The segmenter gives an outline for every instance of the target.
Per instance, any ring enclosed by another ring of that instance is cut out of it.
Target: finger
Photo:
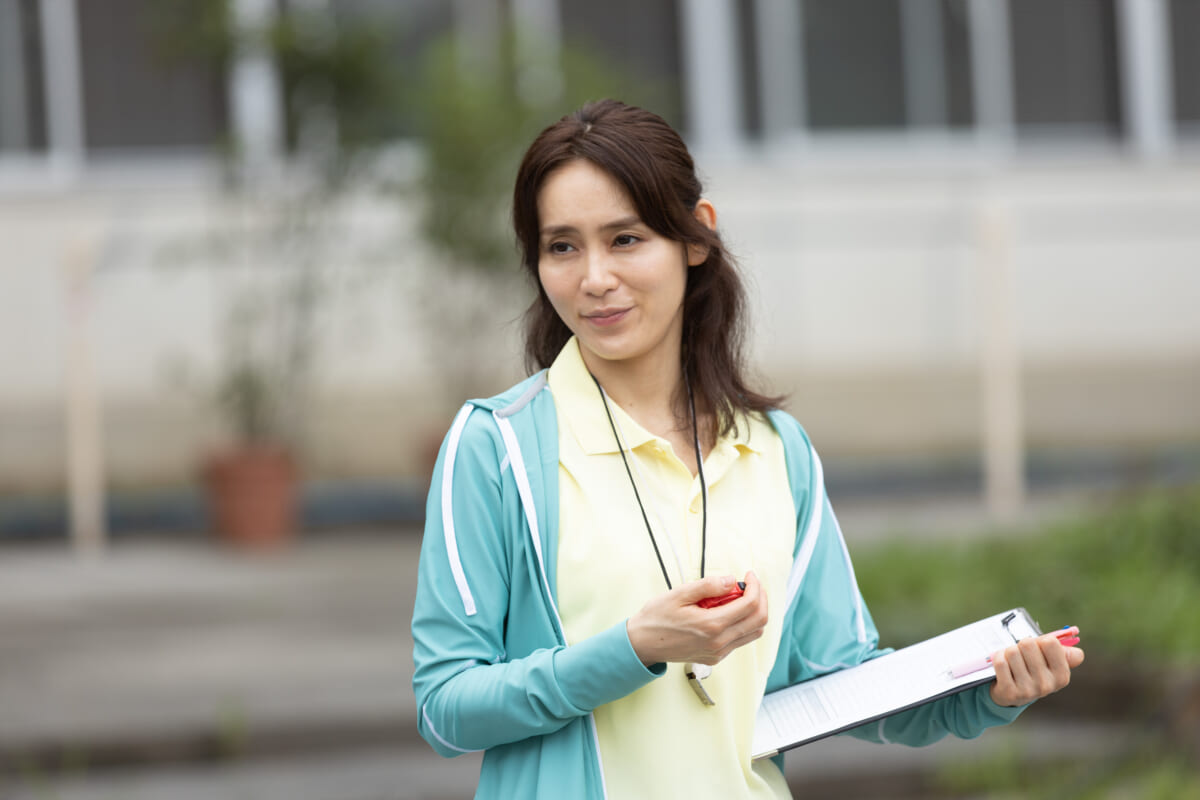
[[[761,591],[761,583],[753,570],[749,570],[744,577],[744,581],[746,584],[746,592],[756,592]]]
[[[1084,652],[1076,646],[1078,642],[1079,630],[1077,626],[1071,626],[1039,637],[1039,642],[1058,642],[1067,666],[1068,670],[1078,667],[1084,661]],[[1043,649],[1047,655],[1058,652],[1052,645]]]
[[[1025,652],[1020,644],[1015,644],[1008,647],[1004,652],[1004,658],[1012,677],[1012,682],[1015,689],[1020,695],[1028,695],[1033,687]]]
[[[1014,644],[993,656],[993,666],[996,672],[997,680],[993,697],[1000,705],[1014,706],[1022,705],[1034,699],[1037,695],[1026,659],[1026,655],[1019,644]]]
[[[755,594],[758,601],[758,608],[762,618],[762,625],[765,626],[768,618],[768,594],[753,571],[747,572],[747,586],[748,588],[753,584]]]
[[[736,579],[730,575],[724,576],[711,576],[684,584],[676,590],[678,599],[682,605],[692,605],[705,598],[719,596],[731,592],[736,584]]]
[[[745,614],[745,609],[752,609],[759,604],[761,600],[765,599],[765,593],[755,574],[752,571],[747,573],[743,581],[744,587],[742,595],[729,605],[739,604]]]
[[[757,627],[739,636],[718,651],[719,658],[723,659],[731,653],[741,647],[751,643],[761,638],[764,632],[763,627]]]
[[[1040,645],[1044,657],[1053,677],[1054,685],[1052,691],[1056,691],[1068,685],[1071,678],[1071,667],[1069,663],[1068,648],[1054,642],[1045,642]]]
[[[1030,676],[1035,678],[1041,673],[1049,669],[1047,658],[1047,649],[1052,642],[1030,637],[1022,640],[1016,645],[1021,654],[1026,670]],[[1056,648],[1061,651],[1061,644]]]
[[[765,607],[767,600],[767,593],[762,585],[755,572],[751,570],[747,572],[744,579],[746,584],[746,594],[753,602],[757,603],[761,600],[761,604]]]
[[[993,655],[992,663],[996,677],[996,681],[991,690],[992,699],[998,704],[1004,706],[1020,705],[1017,695],[1017,690],[1011,668],[1008,663],[1006,652],[1002,650]]]
[[[720,652],[727,653],[759,638],[763,635],[768,619],[765,594],[764,592],[757,604],[748,606],[752,612],[724,628],[716,643]]]
[[[1043,659],[1053,670],[1060,666],[1066,667],[1066,648],[1057,639],[1042,637],[1036,640]]]
[[[713,618],[715,622],[727,629],[733,628],[742,631],[765,626],[767,619],[767,595],[754,573],[749,571],[746,576],[746,587],[741,597],[718,608],[722,615]]]
[[[751,572],[747,574],[752,578],[755,591],[756,610],[759,620],[759,626],[765,626],[769,616],[768,612],[769,608],[768,594],[754,573]]]
[[[1006,651],[1002,650],[992,655],[991,662],[998,683],[1002,685],[1013,683],[1013,675],[1006,656]]]
[[[1043,637],[1023,640],[1019,645],[1029,674],[1029,687],[1032,699],[1043,697],[1063,687],[1069,679],[1069,673],[1063,648],[1056,640]]]

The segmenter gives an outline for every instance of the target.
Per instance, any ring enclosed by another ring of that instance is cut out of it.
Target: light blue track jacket
[[[413,681],[420,734],[444,757],[486,749],[476,798],[606,798],[592,709],[629,694],[664,673],[665,666],[647,669],[633,652],[624,621],[605,632],[567,647],[555,597],[559,513],[557,416],[544,370],[494,398],[468,402],[457,416],[438,456],[429,496],[412,627],[415,669]],[[796,539],[780,648],[766,688],[770,691],[880,655],[877,631],[859,593],[844,541],[825,494],[820,462],[801,426],[788,414],[773,410],[768,416],[783,440],[796,513]],[[950,733],[966,739],[1014,719],[1021,710],[994,705],[984,685],[852,731],[858,738],[923,746]]]

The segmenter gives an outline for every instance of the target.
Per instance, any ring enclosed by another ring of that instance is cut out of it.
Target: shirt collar
[[[582,358],[577,338],[572,336],[564,346],[549,369],[548,382],[562,415],[582,450],[588,455],[618,453],[619,449],[608,420],[600,393]],[[650,442],[658,441],[659,437],[647,431],[610,398],[608,406],[627,449],[633,449]],[[751,441],[749,420],[740,420],[736,436],[725,437],[717,443],[714,452],[723,447],[736,447],[739,451],[761,452],[761,448]]]
[[[620,452],[600,394],[582,358],[577,338],[572,335],[549,369],[548,381],[558,407],[582,450],[589,455]],[[647,431],[610,399],[608,405],[627,449],[631,449],[655,440],[655,436]]]

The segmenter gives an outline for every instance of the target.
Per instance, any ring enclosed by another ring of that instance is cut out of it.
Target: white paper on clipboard
[[[989,655],[1020,639],[1041,634],[1039,627],[1022,607],[1000,613],[877,658],[767,694],[758,712],[752,749],[753,759],[763,758],[908,709],[992,680],[996,676],[992,667],[952,679],[950,668],[969,660]]]

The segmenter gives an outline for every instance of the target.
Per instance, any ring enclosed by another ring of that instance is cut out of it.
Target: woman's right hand
[[[627,631],[635,653],[646,666],[664,662],[694,662],[709,665],[716,665],[735,649],[761,637],[768,619],[767,597],[754,573],[749,571],[745,578],[746,587],[742,597],[717,607],[705,609],[695,604],[704,598],[723,595],[732,590],[736,582],[733,576],[711,577],[689,583],[653,598],[627,622]]]

